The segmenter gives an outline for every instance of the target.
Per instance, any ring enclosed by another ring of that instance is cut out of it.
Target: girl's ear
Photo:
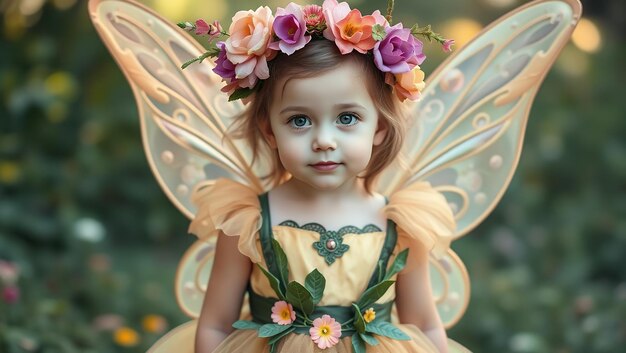
[[[274,136],[269,119],[263,119],[263,120],[260,124],[260,128],[264,138],[268,144],[272,149],[276,149],[277,147],[275,136]]]
[[[388,131],[388,122],[385,120],[381,118],[378,119],[377,129],[374,136],[373,141],[373,146],[379,146],[384,141]]]

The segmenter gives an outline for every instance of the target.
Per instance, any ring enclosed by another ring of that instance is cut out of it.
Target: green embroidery
[[[362,234],[376,232],[380,232],[383,230],[372,224],[367,225],[363,228],[359,228],[354,226],[345,226],[336,231],[331,231],[327,230],[321,225],[317,223],[308,223],[300,227],[295,221],[288,220],[278,224],[281,226],[286,226],[316,232],[320,234],[320,240],[313,243],[313,248],[317,250],[318,254],[323,257],[328,265],[333,264],[337,258],[341,257],[349,249],[349,245],[343,243],[343,236],[346,234]]]

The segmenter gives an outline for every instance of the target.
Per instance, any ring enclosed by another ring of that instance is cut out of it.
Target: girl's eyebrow
[[[343,103],[334,105],[335,110],[336,109],[355,109],[353,108],[365,110],[366,108],[360,104],[356,103]],[[305,113],[308,109],[308,107],[300,106],[289,106],[280,111],[280,114],[291,111],[297,112],[301,112],[305,111]]]

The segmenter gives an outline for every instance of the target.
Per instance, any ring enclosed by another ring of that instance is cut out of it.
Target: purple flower
[[[383,40],[376,43],[373,50],[375,64],[381,71],[396,74],[405,73],[410,71],[416,66],[421,64],[426,58],[422,51],[423,43],[415,38],[411,33],[410,29],[404,28],[400,23],[394,26],[386,28],[386,36]]]
[[[216,65],[213,71],[229,83],[235,79],[235,64],[228,60],[226,56],[225,42],[220,41],[216,44],[220,51],[217,59],[216,60]]]
[[[292,54],[297,50],[302,48],[311,40],[311,36],[305,36],[307,27],[304,15],[301,7],[293,2],[288,4],[285,9],[279,7],[277,10],[273,25],[274,33],[279,40],[269,44],[269,48],[276,50],[279,50],[288,55]]]

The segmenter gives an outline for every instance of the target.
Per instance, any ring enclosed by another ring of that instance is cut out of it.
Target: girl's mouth
[[[326,162],[320,162],[313,164],[309,165],[319,171],[331,171],[337,168],[342,163],[331,162],[333,161],[330,161]]]

